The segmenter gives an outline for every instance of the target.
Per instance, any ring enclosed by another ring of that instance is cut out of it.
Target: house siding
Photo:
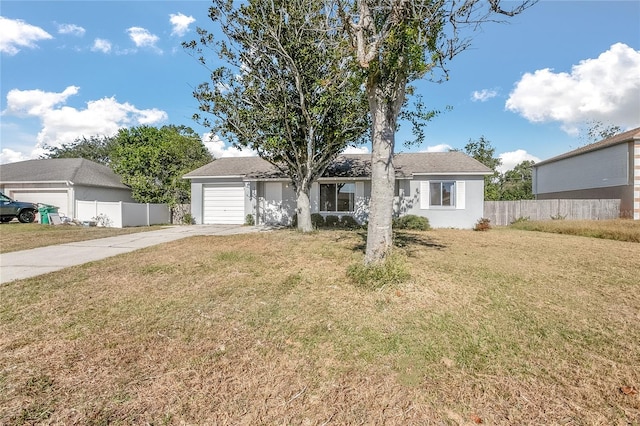
[[[633,177],[634,181],[633,194],[633,218],[636,220],[640,220],[640,141],[636,141],[634,145],[633,168]]]
[[[422,176],[418,179],[406,180],[399,185],[399,193],[396,210],[400,216],[410,214],[428,217],[431,227],[438,228],[456,228],[471,229],[479,219],[483,217],[484,203],[484,180],[482,176],[435,175],[433,176]],[[421,182],[429,182],[431,181],[447,181],[464,182],[464,191],[464,208],[450,207],[437,207],[421,208],[421,196],[426,195],[420,193]]]
[[[630,173],[629,166],[629,144],[619,144],[595,151],[537,166],[534,176],[535,182],[534,190],[538,194],[554,193],[602,188],[616,187],[629,184]]]
[[[640,219],[640,142],[636,141],[611,146],[593,151],[535,166],[533,172],[533,191],[537,199],[543,200],[554,199],[620,199],[620,213],[622,217]]]

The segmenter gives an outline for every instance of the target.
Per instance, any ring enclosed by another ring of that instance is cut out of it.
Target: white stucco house
[[[533,166],[533,192],[537,199],[619,199],[621,216],[640,220],[640,128],[636,128],[617,135],[537,163]]]
[[[85,159],[76,158],[30,160],[0,165],[0,191],[15,200],[52,205],[58,207],[58,214],[74,218],[76,217],[76,201],[83,201],[134,202],[131,196],[131,189],[121,182],[121,178],[108,167]]]
[[[220,158],[185,175],[191,182],[191,214],[197,224],[244,224],[247,215],[252,215],[257,224],[286,225],[290,224],[295,213],[296,199],[294,188],[289,178],[266,161],[258,157]],[[484,176],[491,174],[491,170],[476,160],[459,151],[438,153],[400,153],[395,156],[396,182],[395,213],[400,216],[410,214],[427,217],[432,227],[472,228],[483,215],[484,197]],[[349,215],[361,223],[367,220],[369,199],[371,192],[370,169],[371,154],[340,155],[312,187],[310,197],[312,213],[340,216]]]

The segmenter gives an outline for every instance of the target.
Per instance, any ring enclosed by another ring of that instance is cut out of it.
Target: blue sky
[[[0,164],[39,157],[45,145],[55,146],[85,136],[114,134],[118,128],[142,125],[188,125],[201,134],[215,157],[252,154],[239,152],[215,137],[211,141],[207,130],[190,119],[197,108],[192,89],[208,79],[208,71],[182,49],[179,43],[194,38],[196,26],[213,29],[207,14],[209,1],[0,1]],[[464,147],[469,140],[484,136],[502,157],[506,168],[526,159],[543,160],[583,145],[585,124],[593,120],[627,129],[640,127],[640,1],[543,1],[504,24],[487,24],[475,35],[472,47],[449,62],[450,81],[440,84],[422,81],[415,84],[428,107],[442,109],[454,107],[427,125],[425,144],[406,148],[402,142],[410,137],[409,126],[400,127],[396,151],[422,151]],[[358,149],[368,151],[367,145]]]

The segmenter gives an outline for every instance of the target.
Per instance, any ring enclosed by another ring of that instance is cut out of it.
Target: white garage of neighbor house
[[[76,218],[76,201],[113,201],[134,202],[131,196],[131,189],[122,183],[120,177],[113,172],[109,167],[81,158],[63,158],[59,159],[45,159],[33,160],[4,164],[0,166],[0,190],[6,195],[16,200],[27,202],[46,204],[58,207],[58,211],[61,216]]]
[[[185,175],[184,178],[191,180],[191,214],[197,224],[244,224],[248,215],[253,215],[256,224],[279,225],[290,225],[295,213],[296,201],[295,191],[289,178],[260,157],[219,158],[218,159]],[[484,199],[484,177],[492,173],[490,169],[462,152],[445,152],[441,153],[403,153],[395,155],[394,162],[396,172],[395,213],[400,216],[411,214],[427,217],[432,227],[472,228],[483,215]],[[311,211],[322,215],[351,216],[361,223],[368,219],[368,205],[371,192],[370,169],[371,154],[341,155],[312,186],[310,195]]]

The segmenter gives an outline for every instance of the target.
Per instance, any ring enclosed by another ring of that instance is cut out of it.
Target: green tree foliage
[[[132,188],[132,195],[138,202],[161,203],[166,203],[173,207],[177,204],[189,202],[190,194],[190,186],[188,181],[181,178],[184,174],[213,160],[211,155],[206,148],[197,134],[190,127],[169,125],[159,128],[144,126],[127,129],[120,129],[114,138],[114,145],[110,164],[113,170],[122,177],[124,183]]]
[[[215,52],[225,65],[213,70],[210,75],[211,81],[198,86],[194,94],[200,105],[198,114],[193,117],[239,148],[250,148],[290,177],[296,191],[298,228],[303,231],[312,231],[309,196],[311,185],[344,148],[359,141],[366,133],[368,126],[366,98],[360,89],[361,77],[351,58],[342,55],[349,40],[337,29],[335,18],[321,3],[313,0],[249,0],[241,4],[223,0],[214,0],[208,14],[225,37],[219,40],[209,31],[199,28],[200,39],[183,43],[183,47],[194,54],[205,66],[214,60],[205,57],[205,48]]]
[[[621,133],[622,129],[619,125],[607,124],[596,120],[592,120],[587,122],[587,128],[582,131],[581,138],[584,142],[583,145],[594,143],[611,137]]]
[[[392,247],[392,211],[395,180],[393,161],[397,120],[404,105],[410,81],[424,78],[439,81],[447,80],[446,62],[470,46],[470,35],[488,21],[496,21],[499,16],[514,16],[534,4],[535,0],[509,3],[509,9],[503,9],[501,0],[467,0],[456,2],[445,0],[415,0],[384,2],[373,0],[338,0],[337,12],[351,38],[351,53],[357,60],[366,77],[365,87],[369,101],[372,124],[372,184],[365,264],[382,262]],[[435,72],[439,70],[444,71],[439,78]]]
[[[464,152],[489,168],[493,171],[493,174],[485,176],[484,194],[485,200],[500,200],[500,175],[498,168],[502,163],[501,159],[495,156],[495,148],[491,145],[490,141],[486,140],[484,136],[482,136],[476,141],[470,139],[464,148]]]
[[[510,200],[533,199],[535,198],[532,190],[532,174],[534,162],[530,160],[525,160],[514,167],[514,169],[506,171],[501,175],[499,180],[500,190],[500,195],[499,200]]]
[[[114,147],[114,139],[104,136],[92,136],[87,139],[86,137],[78,138],[73,143],[63,144],[59,147],[45,147],[49,152],[41,157],[43,158],[84,158],[105,165],[109,165],[112,151]]]

